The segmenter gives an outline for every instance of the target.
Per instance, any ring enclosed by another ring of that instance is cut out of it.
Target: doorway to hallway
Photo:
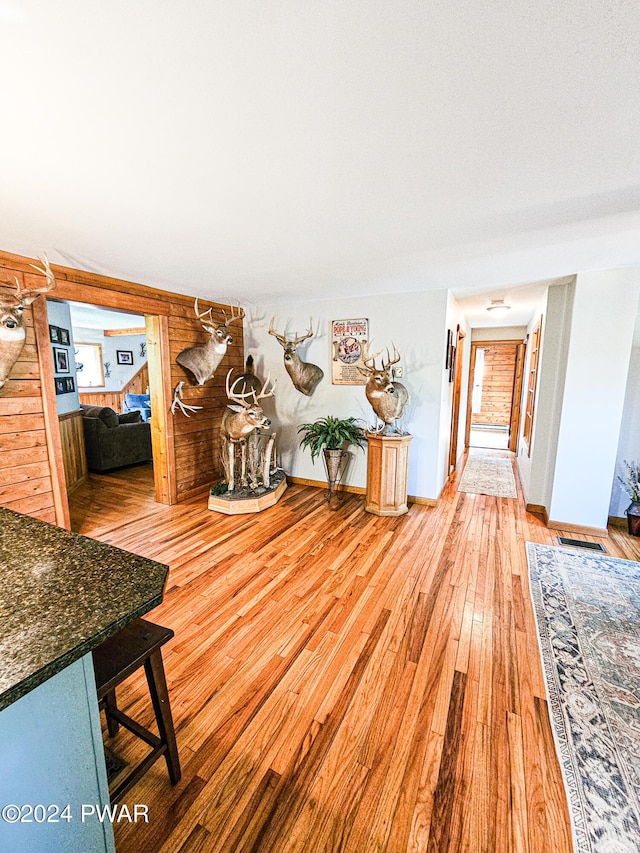
[[[520,341],[473,341],[471,347],[471,353],[466,436],[466,446],[473,447],[509,450],[516,452],[520,419],[524,352],[524,344]]]

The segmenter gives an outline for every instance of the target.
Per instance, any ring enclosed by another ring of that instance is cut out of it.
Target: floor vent
[[[559,544],[567,546],[576,547],[607,553],[604,547],[601,543],[572,539],[567,537],[559,536],[558,538]]]

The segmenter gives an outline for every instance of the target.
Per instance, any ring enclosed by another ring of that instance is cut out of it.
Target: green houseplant
[[[310,450],[313,464],[323,452],[328,482],[328,498],[330,503],[336,492],[336,485],[339,479],[341,464],[347,455],[343,445],[350,443],[362,448],[365,436],[364,429],[358,425],[356,418],[352,417],[342,419],[328,415],[311,423],[302,424],[298,429],[298,433],[303,434],[299,445]]]

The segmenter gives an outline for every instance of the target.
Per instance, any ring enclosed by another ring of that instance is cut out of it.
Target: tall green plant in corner
[[[299,446],[310,449],[313,464],[322,451],[324,457],[328,483],[328,497],[330,505],[336,493],[336,485],[338,481],[342,464],[348,455],[344,449],[345,443],[354,444],[362,449],[365,436],[365,432],[354,417],[342,419],[331,416],[316,419],[313,423],[302,424],[297,431],[302,434]]]

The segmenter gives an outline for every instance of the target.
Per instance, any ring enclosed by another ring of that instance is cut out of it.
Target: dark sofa
[[[90,471],[100,473],[122,467],[152,460],[151,433],[150,424],[142,421],[138,412],[119,415],[108,407],[81,405],[83,416],[83,424],[88,467]]]

